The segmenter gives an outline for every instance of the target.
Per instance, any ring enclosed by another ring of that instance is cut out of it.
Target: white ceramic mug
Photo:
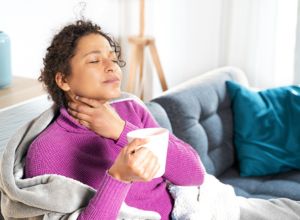
[[[127,132],[127,137],[128,143],[132,142],[133,140],[137,138],[142,139],[147,139],[148,143],[146,145],[142,145],[152,151],[155,156],[157,156],[160,167],[154,178],[161,177],[165,172],[167,153],[169,138],[169,132],[167,129],[163,128],[143,128],[145,129],[140,129],[132,131],[128,133]]]

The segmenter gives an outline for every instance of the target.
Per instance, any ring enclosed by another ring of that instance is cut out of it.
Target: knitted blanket
[[[204,182],[200,187],[190,186],[178,186],[170,185],[169,190],[172,196],[175,200],[174,207],[172,213],[172,219],[181,220],[202,220],[200,219],[209,220],[217,219],[220,220],[238,220],[240,215],[240,210],[237,198],[235,194],[232,186],[228,185],[222,183],[212,175],[206,174]]]

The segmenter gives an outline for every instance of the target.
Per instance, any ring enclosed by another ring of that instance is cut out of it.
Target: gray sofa
[[[226,90],[225,81],[230,80],[238,82],[244,85],[248,85],[245,75],[241,70],[231,67],[224,67],[201,75],[179,85],[166,92],[162,95],[147,103],[149,109],[162,127],[170,129],[175,135],[188,143],[196,149],[200,156],[208,173],[214,175],[221,181],[234,187],[236,194],[244,197],[269,198],[285,197],[295,200],[300,200],[300,171],[292,171],[276,175],[260,177],[240,177],[234,149],[233,136],[233,126],[231,105],[229,97]]]
[[[230,67],[217,69],[194,78],[171,89],[160,96],[146,103],[147,106],[162,127],[167,128],[177,136],[185,141],[195,148],[200,156],[208,173],[213,174],[223,182],[233,186],[237,194],[246,197],[272,198],[281,197],[285,197],[300,201],[300,171],[294,171],[272,176],[243,178],[239,176],[233,143],[232,113],[229,96],[226,91],[225,81],[229,80],[233,80],[241,83],[247,86],[247,80],[244,73],[238,69]],[[39,100],[21,105],[7,111],[3,116],[3,120],[10,117],[15,118],[15,122],[11,124],[8,132],[10,133],[0,140],[0,154],[8,140],[9,136],[13,134],[17,128],[26,122],[37,116],[51,105],[46,96],[44,101]]]

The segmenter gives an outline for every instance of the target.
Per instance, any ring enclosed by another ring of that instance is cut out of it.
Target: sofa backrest
[[[244,85],[248,84],[244,73],[239,69],[231,67],[224,67],[206,73],[185,82],[171,89],[152,101],[160,104],[165,110],[169,118],[174,134],[181,139],[188,143],[196,149],[208,173],[218,176],[234,164],[233,129],[232,114],[230,100],[226,90],[225,82],[229,80],[234,80]]]
[[[148,102],[147,101],[146,106],[161,127],[166,128],[171,132],[172,132],[172,127],[166,112],[162,107],[162,106],[157,103],[153,102]]]

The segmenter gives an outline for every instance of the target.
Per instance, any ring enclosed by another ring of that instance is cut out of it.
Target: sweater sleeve
[[[164,177],[173,184],[185,186],[190,185],[199,185],[203,183],[205,174],[205,169],[196,151],[189,145],[171,134],[170,136],[167,156],[166,171]]]
[[[167,180],[174,184],[179,185],[198,185],[202,184],[204,180],[204,176],[206,171],[196,151],[188,144],[179,139],[171,133],[169,137],[169,142],[167,154],[166,170],[163,177]],[[135,103],[136,107],[136,111],[140,117],[144,128],[159,127],[159,125],[154,118],[150,112],[144,107],[137,103]]]
[[[122,204],[125,199],[128,192],[130,188],[131,184],[124,183],[117,180],[112,177],[106,172],[106,173],[94,197],[90,200],[89,204],[83,211],[78,218],[78,220],[94,220],[102,219],[104,220],[117,219],[118,214]]]

